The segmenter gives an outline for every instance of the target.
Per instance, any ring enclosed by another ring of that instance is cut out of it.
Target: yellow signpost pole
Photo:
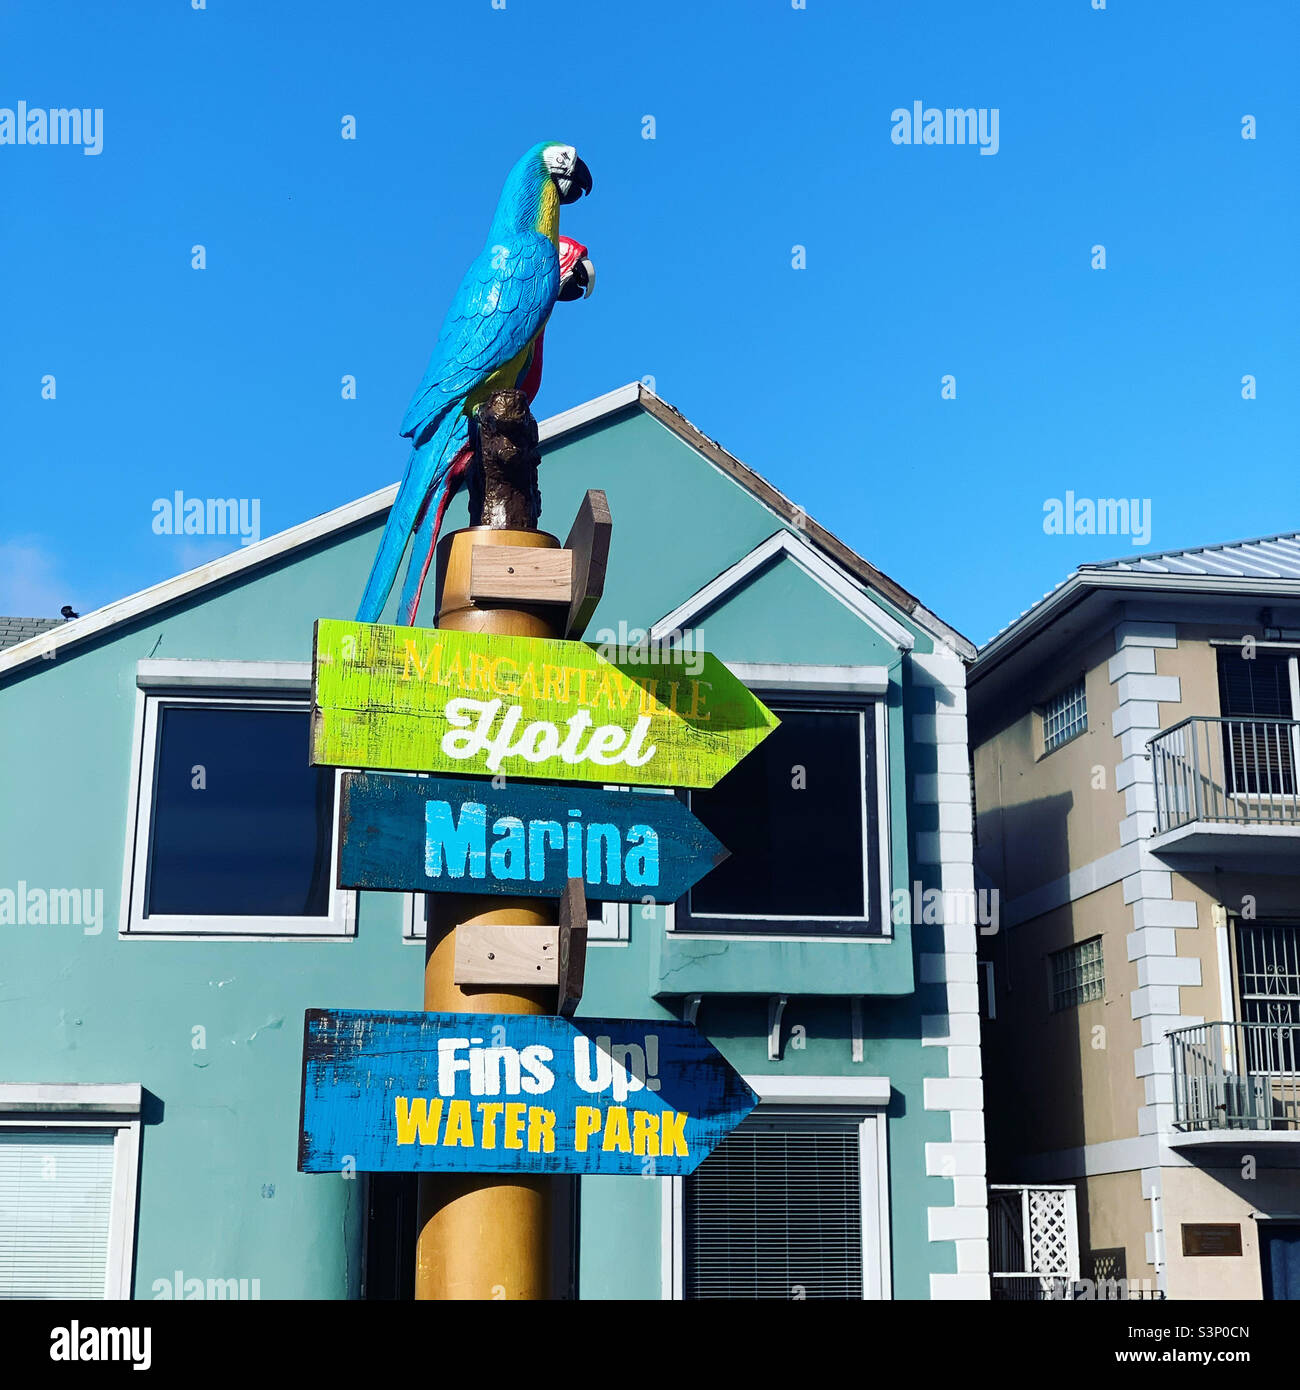
[[[551,1297],[554,1177],[548,1175],[439,1173],[420,1175],[416,1299],[545,1299]],[[491,600],[476,601],[474,551],[483,546],[516,548],[525,560],[529,551],[559,550],[557,537],[534,529],[525,484],[535,464],[536,428],[521,392],[503,392],[491,398],[480,413],[481,459],[493,464],[480,505],[483,517],[497,524],[474,526],[447,536],[439,543],[437,558],[438,628],[509,636],[563,638],[568,635],[573,602],[570,587],[541,601],[501,596],[510,592],[510,576],[495,575]],[[456,929],[469,924],[518,927],[521,931],[558,924],[560,903],[551,899],[438,894],[426,896],[427,933],[424,992],[425,1011],[500,1014],[556,1014],[557,986],[498,985],[464,988],[455,982]],[[536,566],[519,565],[519,592],[535,594]],[[599,580],[603,583],[604,553],[599,555]],[[600,539],[608,546],[608,527]]]
[[[440,1173],[420,1176],[416,1299],[544,1299],[550,1297],[552,1176]],[[427,936],[423,1007],[428,1011],[510,1014],[556,1013],[556,989],[515,986],[464,989],[454,982],[455,932],[466,923],[529,926],[556,924],[558,904],[548,899],[443,894],[426,896]],[[563,637],[568,609],[552,604],[475,607],[469,595],[473,548],[483,544],[524,548],[559,548],[558,539],[544,532],[475,527],[448,535],[439,545],[440,594],[437,627],[457,630],[532,637]]]

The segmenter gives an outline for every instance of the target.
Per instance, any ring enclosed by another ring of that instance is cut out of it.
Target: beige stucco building
[[[971,674],[969,700],[976,808],[976,866],[1000,892],[997,930],[985,930],[981,944],[990,1182],[1071,1186],[1078,1225],[1072,1272],[1083,1280],[1126,1278],[1137,1293],[1162,1290],[1168,1298],[1300,1298],[1300,534],[1284,536],[1082,567],[983,648]]]

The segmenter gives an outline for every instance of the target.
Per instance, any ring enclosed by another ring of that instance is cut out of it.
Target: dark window
[[[335,774],[308,764],[309,711],[233,705],[222,707],[174,704],[159,708],[146,915],[215,916],[328,916]]]
[[[863,1297],[863,1249],[860,1121],[845,1117],[772,1117],[756,1113],[730,1134],[684,1183],[684,1295],[692,1299],[855,1299]]]
[[[366,1300],[405,1301],[414,1299],[418,1221],[418,1175],[414,1173],[372,1173],[366,1175],[367,1213],[363,1252],[361,1297]]]
[[[363,1253],[361,1297],[366,1300],[407,1301],[414,1299],[419,1219],[419,1175],[414,1173],[373,1173],[365,1175],[367,1201]],[[557,1174],[552,1178],[551,1233],[551,1298],[571,1301],[577,1298],[579,1231],[579,1179]]]
[[[1244,649],[1220,649],[1218,664],[1220,707],[1223,718],[1223,753],[1228,792],[1238,794],[1294,793],[1296,787],[1294,735],[1290,721],[1293,715],[1289,655],[1255,650],[1252,657]]]
[[[691,892],[689,906],[692,918],[709,918],[708,930],[790,930],[791,923],[771,921],[782,918],[812,922],[816,931],[879,931],[877,850],[876,765],[872,711],[776,708],[781,723],[766,740],[712,789],[690,794],[693,812],[732,853]]]

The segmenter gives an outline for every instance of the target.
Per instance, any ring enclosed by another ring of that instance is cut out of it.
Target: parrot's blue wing
[[[518,232],[505,241],[488,246],[470,266],[447,313],[427,369],[402,421],[401,432],[418,443],[435,427],[443,412],[516,355],[545,323],[559,292],[559,261],[553,242],[536,232]]]
[[[558,257],[553,242],[541,234],[527,231],[512,233],[508,243],[493,243],[472,263],[445,318],[427,371],[406,413],[401,430],[415,445],[375,557],[356,619],[376,623],[388,598],[419,508],[440,485],[455,454],[465,441],[467,425],[463,414],[467,396],[525,348],[546,321],[559,291]]]

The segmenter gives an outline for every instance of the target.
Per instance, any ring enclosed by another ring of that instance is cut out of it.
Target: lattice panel
[[[1070,1274],[1070,1252],[1071,1238],[1065,1192],[1060,1191],[1030,1189],[1028,1196],[1030,1223],[1030,1267],[1035,1274]]]

